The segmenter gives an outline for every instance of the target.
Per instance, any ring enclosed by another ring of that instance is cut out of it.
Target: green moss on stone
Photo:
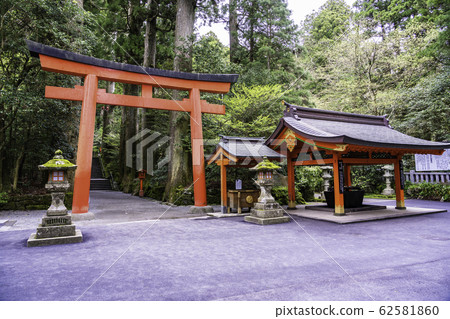
[[[263,161],[262,161],[255,166],[256,167],[251,168],[251,170],[257,170],[255,171],[266,170],[275,170],[281,167],[277,165],[268,160],[267,157],[264,157]]]

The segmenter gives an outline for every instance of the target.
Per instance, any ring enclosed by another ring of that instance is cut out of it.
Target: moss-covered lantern
[[[65,194],[70,186],[68,179],[67,172],[71,170],[75,170],[77,166],[73,164],[69,161],[63,158],[62,151],[57,150],[54,157],[46,163],[38,166],[39,170],[44,171],[48,171],[48,181],[44,187],[51,193],[52,199],[51,204],[36,231],[30,237],[27,242],[28,247],[40,246],[71,243],[78,243],[82,241],[82,236],[81,231],[76,229],[75,225],[72,224],[72,218],[64,204],[64,200]]]
[[[67,209],[64,204],[64,200],[65,194],[70,187],[67,175],[68,171],[75,170],[77,166],[73,164],[62,156],[62,150],[57,150],[54,157],[50,160],[44,164],[38,166],[39,170],[44,171],[48,171],[48,181],[45,187],[52,195],[52,203],[50,207],[47,212],[48,215],[63,215],[67,213]]]
[[[283,210],[273,197],[271,191],[274,184],[273,175],[275,170],[281,167],[271,162],[265,156],[263,160],[254,167],[249,169],[252,170],[257,171],[257,179],[255,182],[259,187],[261,191],[258,201],[252,209],[250,216],[246,216],[244,219],[245,221],[261,225],[275,224],[289,222],[290,218],[287,216],[283,216]]]

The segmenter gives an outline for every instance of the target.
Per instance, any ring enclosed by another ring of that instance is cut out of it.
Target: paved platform
[[[351,212],[347,212],[344,216],[335,216],[332,211],[320,209],[314,210],[314,205],[305,207],[305,206],[298,207],[297,210],[288,210],[289,214],[301,217],[331,222],[339,224],[345,224],[387,219],[404,217],[428,214],[443,213],[448,211],[445,209],[420,208],[412,207],[402,210],[395,209],[395,206],[384,206],[386,209],[368,210],[364,210]]]
[[[109,204],[97,212],[99,219],[74,223],[81,229],[84,239],[83,243],[27,248],[25,243],[43,215],[39,212],[37,223],[26,228],[19,213],[7,215],[17,218],[15,225],[0,227],[9,229],[0,232],[0,300],[270,300],[450,300],[450,214],[432,214],[341,225],[292,215],[292,223],[263,226],[246,223],[243,216],[227,218],[214,218],[202,216],[188,216],[179,207],[172,212],[150,208],[145,200],[138,201],[143,207],[136,207],[137,213],[133,213],[127,202],[136,198],[106,194]],[[449,203],[422,201],[407,201],[407,206],[441,209],[450,209]],[[103,195],[98,193],[90,199],[94,207],[101,208],[94,202]],[[373,204],[392,206],[393,202],[374,200]],[[0,221],[11,220],[0,213]],[[117,196],[123,204],[112,200],[112,196]],[[157,219],[158,215],[177,218]],[[123,207],[122,218],[118,207]]]

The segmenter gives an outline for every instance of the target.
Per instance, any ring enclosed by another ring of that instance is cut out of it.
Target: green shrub
[[[2,195],[4,200],[0,202],[0,210],[44,210],[48,209],[51,203],[51,194],[37,195],[26,194],[24,195],[16,195]],[[65,194],[64,202],[65,206],[69,211],[72,207],[73,193],[69,192]]]
[[[408,197],[417,199],[434,200],[438,200],[448,202],[450,201],[450,185],[440,184],[434,184],[424,182],[426,183],[415,184],[407,183],[405,186],[405,192]]]
[[[352,167],[352,185],[357,186],[363,189],[366,193],[373,194],[380,194],[386,186],[384,176],[383,178],[384,172],[381,165],[375,165],[371,166],[356,166]]]
[[[176,202],[172,203],[178,206],[183,205],[193,205],[194,203],[194,199],[193,188],[185,188],[181,186],[178,186],[174,191],[173,189],[174,194],[173,199],[174,197]]]
[[[9,198],[8,194],[5,192],[0,192],[0,204],[7,203]]]
[[[288,188],[284,186],[280,186],[278,187],[274,187],[272,190],[272,195],[277,202],[281,205],[287,205],[289,201],[288,192]],[[296,197],[296,203],[299,204],[306,204],[305,200],[303,198],[302,194],[296,190],[295,199]]]
[[[323,186],[322,169],[319,167],[310,167],[304,166],[306,167],[296,167],[295,172],[295,178],[296,190],[303,195],[304,200],[309,201],[314,201],[314,193],[322,190]]]

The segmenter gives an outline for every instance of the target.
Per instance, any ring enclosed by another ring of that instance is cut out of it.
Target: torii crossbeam
[[[237,81],[238,75],[232,74],[199,74],[170,71],[149,68],[103,60],[58,49],[27,40],[27,45],[32,56],[39,57],[42,69],[47,71],[84,77],[84,86],[77,86],[70,88],[47,86],[45,92],[45,98],[69,100],[82,102],[77,155],[77,168],[75,178],[72,210],[73,214],[87,213],[89,209],[89,195],[96,108],[97,103],[104,104],[189,112],[190,116],[193,170],[195,207],[207,206],[204,161],[202,125],[202,113],[225,114],[225,107],[221,105],[210,104],[200,98],[200,92],[221,93],[227,93],[232,83]],[[141,96],[132,96],[106,93],[106,91],[98,88],[98,80],[142,85]],[[157,87],[188,91],[190,97],[181,101],[167,100],[152,97],[152,87]]]

